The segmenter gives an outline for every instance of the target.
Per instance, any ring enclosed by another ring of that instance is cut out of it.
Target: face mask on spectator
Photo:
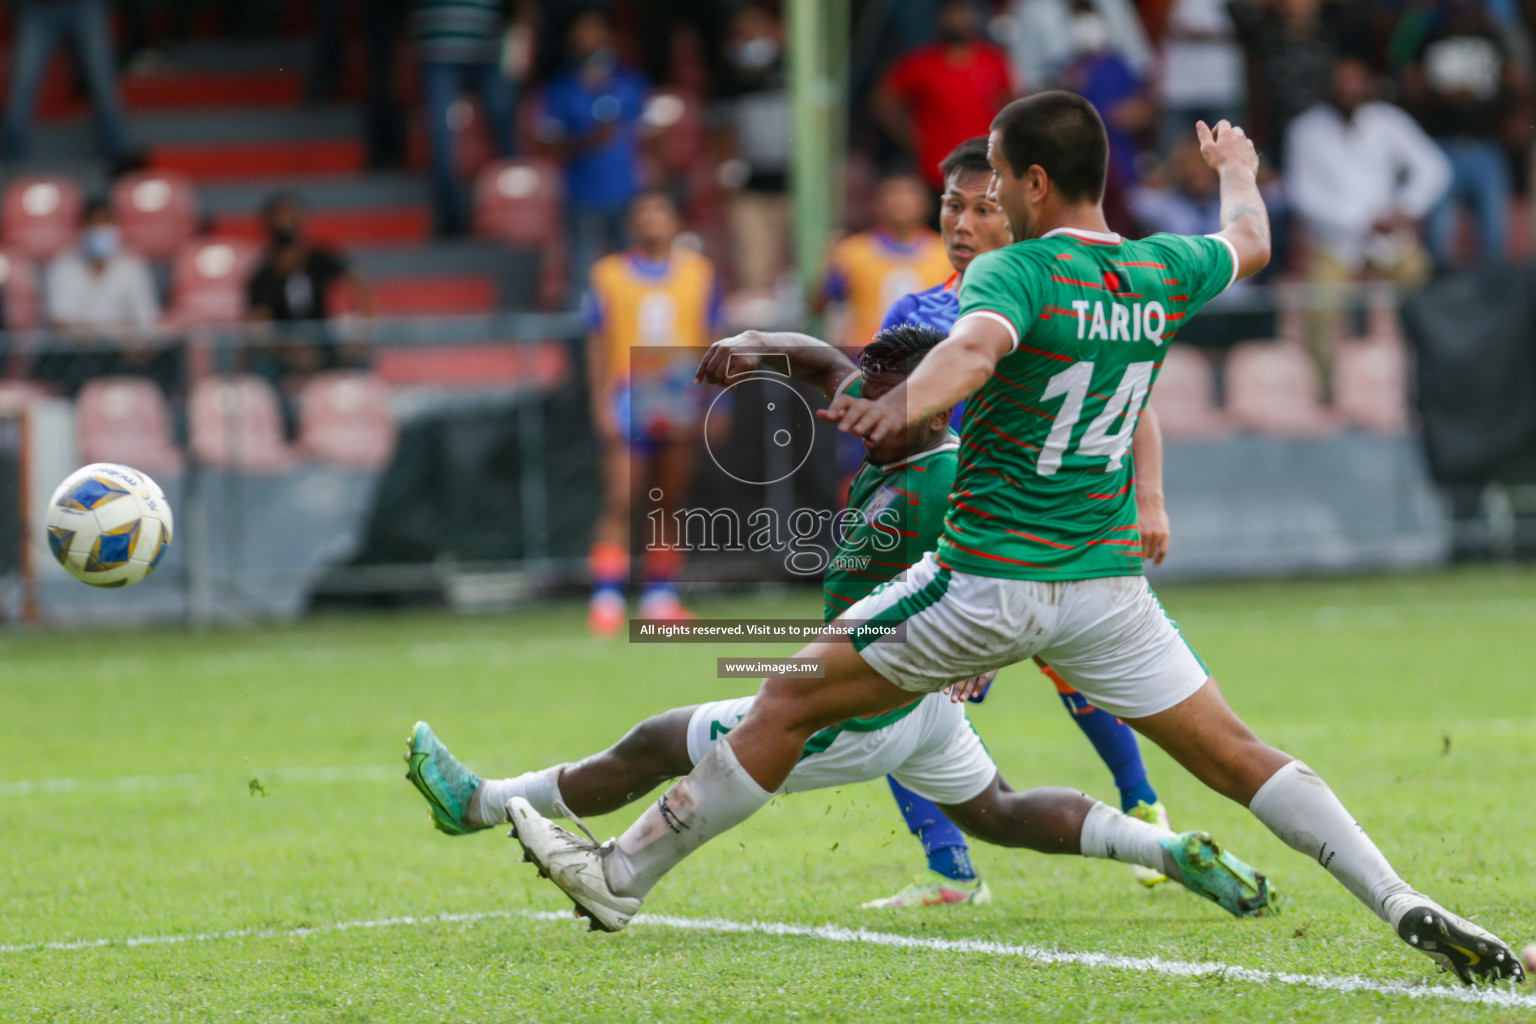
[[[1109,34],[1107,25],[1104,19],[1096,13],[1077,14],[1072,19],[1069,37],[1076,53],[1099,53],[1109,48]]]
[[[119,243],[117,229],[110,225],[95,225],[84,229],[81,240],[81,248],[86,257],[97,262],[106,262],[117,252]]]
[[[291,225],[280,224],[269,227],[269,237],[275,247],[286,247],[292,245],[298,236],[295,230]]]
[[[764,36],[733,45],[728,54],[730,60],[737,68],[748,71],[760,71],[773,65],[778,58],[780,49],[779,45],[774,39]]]

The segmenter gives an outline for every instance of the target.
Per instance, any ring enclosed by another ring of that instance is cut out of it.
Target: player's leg
[[[945,816],[933,801],[905,787],[892,775],[887,780],[898,807],[909,829],[922,845],[927,859],[928,875],[890,896],[877,899],[861,904],[864,909],[884,909],[917,906],[942,906],[989,902],[991,892],[978,878],[971,860],[965,833]]]
[[[594,634],[601,636],[615,636],[623,626],[625,613],[625,584],[629,571],[629,514],[633,492],[644,480],[646,467],[627,440],[628,418],[625,413],[619,417],[619,429],[624,436],[605,440],[600,453],[602,499],[588,560],[592,589],[589,611],[589,627]]]
[[[685,440],[671,440],[656,444],[653,462],[652,488],[646,492],[646,499],[661,516],[663,522],[675,522],[674,516],[687,500],[693,480],[696,457],[695,446]],[[647,543],[643,556],[642,571],[644,582],[640,610],[641,618],[678,619],[690,615],[679,599],[675,584],[685,559],[681,549],[672,545]]]
[[[1038,656],[1033,660],[1052,682],[1068,713],[1093,746],[1110,771],[1120,796],[1121,807],[1124,812],[1166,829],[1170,828],[1168,814],[1150,783],[1135,732],[1116,716],[1094,706]],[[1165,880],[1165,875],[1137,864],[1133,869],[1135,878],[1144,885],[1153,886]]]
[[[1512,951],[1496,937],[1442,909],[1403,881],[1325,783],[1305,765],[1259,739],[1228,706],[1215,682],[1141,579],[1122,577],[1077,582],[1062,615],[1083,623],[1082,629],[1065,628],[1057,645],[1041,654],[1071,683],[1097,705],[1120,716],[1214,790],[1244,805],[1286,844],[1314,859],[1410,943],[1460,975],[1505,976],[1521,971]]]
[[[418,722],[407,744],[407,776],[431,806],[434,827],[450,835],[461,835],[495,826],[506,820],[505,806],[515,796],[526,800],[543,815],[554,817],[569,812],[582,816],[614,811],[690,770],[688,730],[696,708],[686,707],[665,711],[638,724],[613,746],[573,764],[561,764],[509,778],[483,779],[463,765],[424,722]]]

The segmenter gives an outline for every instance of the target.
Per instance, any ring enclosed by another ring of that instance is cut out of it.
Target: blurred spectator
[[[1024,88],[1033,91],[1055,86],[1064,68],[1072,62],[1078,51],[1073,36],[1074,5],[1072,0],[1015,0],[1011,9],[1014,27],[1010,43],[1010,54],[1014,72]],[[1092,6],[1103,20],[1108,47],[1122,58],[1135,74],[1144,78],[1152,71],[1153,53],[1135,7],[1127,0],[1093,0]]]
[[[692,25],[696,34],[698,52],[704,63],[711,91],[718,91],[730,75],[724,59],[726,31],[732,5],[716,0],[645,0],[637,5],[639,37],[644,72],[652,83],[676,83],[673,41],[678,27],[686,23]]]
[[[626,207],[640,189],[640,124],[650,84],[641,73],[618,62],[609,18],[601,11],[584,11],[571,22],[566,41],[567,62],[545,85],[538,131],[540,141],[564,163],[567,234],[570,247],[570,274],[574,295],[579,297],[589,269],[599,256],[623,246]]]
[[[91,96],[99,149],[102,158],[115,162],[123,158],[125,146],[122,110],[118,95],[107,0],[19,0],[15,5],[8,94],[4,126],[4,157],[24,160],[30,148],[31,120],[37,92],[55,47],[68,37]]]
[[[734,187],[729,210],[737,283],[743,290],[771,289],[784,265],[791,219],[787,189],[791,150],[790,97],[785,83],[782,25],[765,3],[750,2],[742,6],[733,18],[726,54],[729,70],[729,101],[722,106],[731,131],[734,154],[727,166],[727,184]]]
[[[1069,36],[1074,55],[1053,84],[1077,93],[1090,101],[1102,116],[1110,143],[1109,181],[1112,188],[1122,192],[1138,179],[1137,159],[1144,147],[1143,141],[1156,121],[1156,111],[1145,83],[1121,54],[1112,47],[1107,22],[1090,0],[1074,0]]]
[[[338,285],[349,289],[350,309],[359,316],[370,317],[376,311],[373,287],[338,254],[312,244],[305,235],[306,205],[295,193],[277,193],[266,201],[261,214],[269,238],[266,250],[247,286],[249,320],[278,324],[326,320],[330,316],[332,289]],[[324,324],[317,323],[274,331],[252,354],[250,369],[273,382],[285,394],[305,376],[319,371],[360,364],[364,360],[359,345],[348,346],[345,350],[330,337]],[[292,429],[292,406],[285,402],[285,413]]]
[[[437,231],[443,235],[461,234],[467,227],[467,199],[455,172],[453,112],[462,92],[471,91],[479,98],[499,157],[511,156],[514,148],[515,93],[513,84],[501,73],[500,48],[506,27],[505,0],[416,0],[412,22],[429,142],[431,179]]]
[[[710,396],[693,382],[701,351],[719,336],[722,306],[718,276],[708,258],[675,244],[682,224],[674,201],[661,191],[637,195],[628,214],[631,249],[599,259],[591,270],[587,299],[589,384],[594,424],[602,450],[604,497],[588,560],[593,586],[588,625],[596,635],[611,636],[623,628],[625,608],[624,585],[629,572],[632,498],[645,492],[668,522],[689,497],[697,445]],[[644,542],[642,618],[679,618],[687,616],[672,585],[682,564],[683,553],[662,538]]]
[[[1284,154],[1289,125],[1301,113],[1329,98],[1331,69],[1341,53],[1361,53],[1356,25],[1365,12],[1354,9],[1365,5],[1330,2],[1326,0],[1233,0],[1228,9],[1245,51],[1254,92],[1250,95],[1251,131],[1260,147],[1279,164]]]
[[[1346,58],[1337,62],[1332,72],[1331,98],[1295,118],[1286,139],[1285,183],[1289,198],[1308,237],[1307,278],[1319,286],[1338,286],[1367,273],[1408,287],[1422,282],[1429,274],[1429,260],[1418,238],[1418,226],[1444,194],[1452,177],[1446,158],[1409,115],[1397,107],[1374,99],[1370,69],[1362,60]],[[1325,309],[1313,318],[1310,343],[1325,375],[1331,361],[1327,358],[1337,318]],[[1324,290],[1323,305],[1337,305],[1337,295]]]
[[[1013,80],[1004,52],[984,37],[981,13],[969,0],[947,0],[938,7],[936,22],[937,40],[904,56],[890,69],[873,99],[874,111],[882,126],[896,141],[914,153],[922,177],[936,193],[944,189],[939,165],[948,153],[967,138],[988,134],[993,115],[1015,95]]]
[[[1192,135],[1186,135],[1175,144],[1158,172],[1130,192],[1129,205],[1139,224],[1149,233],[1167,232],[1185,235],[1205,235],[1221,230],[1219,184],[1218,177],[1201,156],[1197,139]]]
[[[1427,11],[1427,30],[1405,75],[1407,105],[1427,133],[1439,144],[1449,161],[1453,176],[1450,190],[1431,215],[1428,234],[1432,254],[1441,266],[1455,262],[1460,211],[1465,205],[1475,214],[1480,259],[1497,260],[1506,253],[1508,215],[1512,191],[1511,169],[1499,141],[1502,118],[1515,106],[1520,77],[1482,0],[1441,0]]]
[[[1224,118],[1235,124],[1245,122],[1244,103],[1246,96],[1244,59],[1225,0],[1174,0],[1169,13],[1158,74],[1158,99],[1162,111],[1158,139],[1159,150],[1167,155],[1177,141],[1191,132],[1196,121],[1204,120],[1212,126]]]
[[[873,228],[842,240],[833,247],[825,280],[813,303],[818,315],[834,302],[847,304],[848,320],[842,344],[860,350],[879,330],[886,310],[901,296],[939,285],[953,272],[939,235],[927,227],[931,198],[921,181],[909,174],[886,177],[878,185],[875,198],[877,222]]]
[[[122,249],[109,203],[97,199],[86,206],[77,249],[60,254],[48,268],[46,282],[47,322],[60,333],[57,351],[40,353],[32,374],[57,386],[70,397],[91,377],[134,372],[153,376],[167,391],[176,384],[174,359],[153,344],[152,330],[161,315],[149,267],[141,258]]]

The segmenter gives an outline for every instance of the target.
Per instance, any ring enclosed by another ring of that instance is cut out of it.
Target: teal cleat
[[[482,780],[458,761],[438,739],[426,722],[417,722],[408,741],[408,751],[405,759],[408,765],[407,778],[429,802],[434,827],[449,835],[465,835],[491,826],[470,825],[466,819],[470,803]]]
[[[1215,902],[1234,916],[1244,917],[1257,916],[1276,912],[1276,895],[1263,875],[1230,853],[1223,850],[1205,831],[1192,831],[1160,839],[1159,843],[1177,867],[1179,881],[1191,891]]]

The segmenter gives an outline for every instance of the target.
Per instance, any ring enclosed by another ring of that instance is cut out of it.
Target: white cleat
[[[541,878],[548,878],[573,900],[577,914],[591,919],[591,929],[616,932],[624,928],[639,910],[644,900],[615,894],[609,886],[604,868],[605,861],[614,847],[614,840],[599,844],[566,831],[541,815],[523,797],[512,797],[506,805],[507,817],[512,826],[511,836],[522,845],[524,861],[535,863]]]

